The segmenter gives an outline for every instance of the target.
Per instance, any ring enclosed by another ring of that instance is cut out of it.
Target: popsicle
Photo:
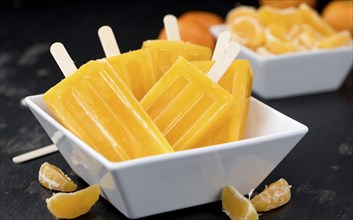
[[[183,42],[180,38],[178,27],[177,20],[173,15],[166,15],[163,20],[166,31],[167,39],[169,40],[148,40],[143,42],[142,48],[149,50],[152,56],[154,72],[157,80],[172,66],[177,59],[181,56],[189,61],[196,60],[210,60],[212,52],[211,52],[210,48],[186,42]]]
[[[222,59],[218,61],[210,70],[208,76],[203,73],[184,58],[180,57],[144,97],[140,102],[141,104],[157,125],[174,149],[177,151],[201,147],[207,134],[217,131],[222,124],[232,116],[235,105],[235,98],[228,92],[220,86],[217,83],[234,58],[239,52],[239,44],[231,43],[228,48]]]
[[[91,147],[109,160],[114,162],[121,161],[158,154],[173,152],[173,148],[169,144],[157,127],[119,76],[106,60],[91,61],[83,65],[77,70],[62,44],[56,43],[52,45],[51,50],[59,65],[67,77],[50,89],[44,94],[43,98],[49,109],[62,124],[69,130],[80,138]],[[65,62],[71,66],[68,70],[62,67]],[[66,61],[61,61],[64,56],[68,57]]]
[[[235,97],[236,101],[236,105],[232,115],[216,132],[208,134],[202,145],[206,146],[235,141],[239,140],[243,138],[246,124],[250,99],[252,88],[253,76],[250,62],[246,60],[234,60],[218,83],[221,86]],[[222,53],[224,53],[225,43],[231,41],[231,34],[228,32],[223,32],[219,35],[213,56],[211,61],[196,61],[190,62],[203,72],[207,73],[218,59],[220,59]]]
[[[156,79],[154,72],[151,55],[147,49],[142,49],[136,50],[121,54],[116,40],[112,30],[109,26],[103,26],[99,29],[98,34],[106,56],[107,60],[134,95],[139,101],[155,83]]]

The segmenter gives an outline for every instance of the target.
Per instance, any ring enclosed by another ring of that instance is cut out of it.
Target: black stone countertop
[[[236,1],[190,1],[186,0],[168,1],[64,1],[44,1],[14,1],[0,6],[0,105],[1,109],[0,124],[0,219],[54,219],[47,209],[45,199],[51,196],[52,192],[42,187],[38,181],[38,171],[41,164],[46,161],[57,165],[77,183],[80,189],[88,185],[73,172],[60,154],[56,153],[22,164],[12,164],[12,157],[51,143],[50,139],[30,111],[20,103],[22,98],[30,95],[42,93],[64,78],[49,52],[49,46],[56,41],[63,42],[78,66],[90,60],[104,56],[96,32],[101,25],[109,24],[114,30],[122,52],[139,48],[143,40],[156,38],[162,26],[162,18],[167,12],[177,16],[188,10],[208,10],[217,13],[223,17],[234,5]],[[352,126],[353,92],[351,71],[341,88],[334,92],[277,100],[260,100],[283,113],[309,127],[309,132],[263,182],[255,191],[261,191],[265,185],[284,177],[292,186],[292,198],[287,205],[261,215],[259,219],[352,219],[353,208],[352,201],[352,141],[353,131]],[[181,219],[185,220],[208,219],[229,219],[222,211],[221,202],[213,203],[148,217],[145,219]],[[123,215],[105,200],[101,197],[98,202],[88,214],[79,219],[126,219]]]

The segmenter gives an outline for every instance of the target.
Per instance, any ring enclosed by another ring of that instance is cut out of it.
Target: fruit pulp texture
[[[140,49],[115,56],[107,58],[108,61],[124,82],[133,93],[137,100],[140,100],[149,90],[156,82],[156,78],[154,74],[151,55],[148,50],[144,49]]]
[[[142,48],[148,49],[152,55],[153,65],[154,70],[156,79],[157,80],[171,67],[180,56],[184,58],[189,61],[200,60],[210,60],[212,55],[210,48],[203,46],[185,42],[180,41],[156,40],[148,40],[143,43]]]
[[[104,60],[91,61],[81,67],[74,73],[70,76],[66,78],[46,92],[43,97],[45,102],[51,111],[64,126],[80,138],[99,153],[106,157],[109,161],[120,161],[152,155],[173,152],[173,150],[151,119],[141,106],[123,81],[110,65]]]
[[[183,58],[179,58],[175,63],[144,97],[140,103],[148,113],[157,125],[163,134],[176,151],[194,148],[203,146],[207,134],[215,132],[225,121],[229,119],[234,110],[235,104],[235,98],[223,88],[211,80],[198,69]]]
[[[220,80],[218,84],[235,97],[236,103],[235,108],[230,118],[226,121],[223,124],[215,133],[207,135],[207,138],[203,144],[201,144],[205,146],[218,144],[241,140],[244,136],[251,94],[252,88],[253,76],[251,66],[249,61],[245,60],[235,60],[227,70],[223,76]],[[193,61],[195,62],[190,62],[204,73],[207,74],[215,62],[213,61]]]

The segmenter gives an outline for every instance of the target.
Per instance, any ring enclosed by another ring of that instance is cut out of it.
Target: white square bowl
[[[26,97],[26,102],[31,110],[73,170],[89,184],[98,183],[102,190],[101,195],[113,205],[128,218],[137,218],[212,202],[220,200],[222,190],[225,185],[230,184],[237,188],[242,194],[246,194],[252,189],[256,188],[284,158],[309,130],[306,126],[284,115],[255,99],[251,97],[247,127],[244,140],[235,142],[149,157],[122,162],[110,162],[99,154],[61,125],[49,111],[41,95]]]
[[[324,92],[335,91],[341,86],[348,74],[353,64],[353,47],[350,46],[332,49],[326,49],[314,51],[300,52],[278,55],[269,57],[265,57],[244,46],[241,46],[241,52],[236,59],[245,59],[249,60],[252,66],[254,77],[253,86],[253,90],[256,94],[265,99],[276,99]],[[227,26],[223,24],[211,27],[210,32],[216,37],[223,31],[227,30]]]

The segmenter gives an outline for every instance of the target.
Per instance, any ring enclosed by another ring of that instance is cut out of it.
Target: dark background
[[[122,52],[139,48],[144,40],[156,38],[163,25],[161,20],[165,14],[171,13],[177,16],[189,10],[205,10],[214,12],[224,18],[229,10],[240,3],[258,6],[257,1],[206,0],[202,1],[183,0],[165,1],[158,0],[132,1],[75,1],[63,0],[19,1],[1,1],[0,6],[0,156],[0,219],[54,219],[46,208],[45,199],[51,196],[52,192],[40,186],[38,179],[38,171],[41,164],[46,161],[57,165],[75,181],[81,189],[87,186],[70,168],[58,152],[20,165],[13,164],[11,160],[13,156],[50,144],[50,140],[30,111],[20,104],[21,99],[27,96],[44,92],[64,77],[49,53],[49,46],[56,41],[62,41],[78,66],[92,59],[96,59],[104,56],[97,35],[98,27],[107,24],[113,28]],[[308,126],[310,131],[302,140],[260,185],[256,191],[261,191],[265,185],[284,177],[292,186],[292,200],[286,205],[262,215],[259,219],[352,219],[352,133],[352,111],[353,107],[352,70],[341,88],[334,92],[277,100],[260,100],[283,113]],[[222,211],[221,202],[208,204],[149,217],[146,219],[181,219],[186,220],[209,219],[229,219]],[[123,215],[106,201],[102,197],[91,211],[79,219],[126,219]],[[320,11],[328,1],[319,1],[317,8]]]

